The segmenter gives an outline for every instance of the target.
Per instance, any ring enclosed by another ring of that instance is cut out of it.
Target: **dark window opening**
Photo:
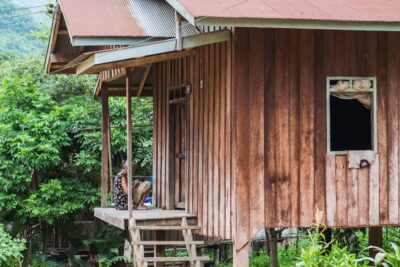
[[[372,136],[371,131],[372,127],[371,122],[371,110],[368,109],[356,99],[352,100],[348,100],[340,99],[330,95],[330,141],[331,151],[363,150],[372,150]]]

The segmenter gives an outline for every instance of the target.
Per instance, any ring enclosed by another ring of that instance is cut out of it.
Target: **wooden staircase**
[[[189,225],[186,217],[183,217],[179,225],[138,225],[134,219],[131,219],[129,223],[129,229],[134,258],[134,266],[138,267],[159,266],[179,266],[202,267],[204,262],[209,260],[209,256],[197,256],[197,245],[203,245],[205,241],[195,241],[193,238],[193,231],[200,230],[200,226],[196,225]],[[141,240],[141,231],[162,231],[166,232],[171,231],[182,231],[183,241],[174,240],[164,241],[166,240],[144,241]],[[184,257],[167,257],[163,256],[161,257],[156,255],[156,251],[163,250],[166,246],[173,247],[182,247],[186,249],[188,256]],[[145,247],[153,248],[153,257],[146,256],[145,251]]]

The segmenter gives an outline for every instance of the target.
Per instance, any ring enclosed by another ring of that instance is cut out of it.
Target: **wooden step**
[[[177,246],[194,245],[203,245],[204,243],[204,241],[132,241],[132,245],[166,245]]]
[[[210,260],[208,256],[201,256],[197,257],[151,257],[137,258],[136,261],[145,262],[183,262],[198,261],[196,260],[203,261],[208,261]]]
[[[195,230],[200,230],[201,228],[201,227],[197,225],[179,226],[162,226],[148,225],[146,226],[133,226],[128,229],[131,230],[190,230],[188,229]]]

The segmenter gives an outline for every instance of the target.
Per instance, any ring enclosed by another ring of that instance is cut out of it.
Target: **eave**
[[[263,19],[241,18],[226,18],[204,17],[195,18],[194,25],[197,26],[215,26],[238,27],[261,28],[275,28],[298,29],[332,30],[347,30],[370,31],[400,31],[400,22],[365,22],[333,21],[302,20],[286,19]]]
[[[195,26],[213,26],[236,27],[263,28],[276,28],[299,29],[335,30],[348,30],[371,31],[400,31],[400,22],[357,21],[339,21],[295,19],[282,19],[260,18],[240,18],[218,17],[216,12],[214,16],[195,16],[188,10],[177,0],[166,0],[178,13]]]
[[[152,41],[157,40],[162,40],[166,38],[142,37],[86,37],[74,36],[72,37],[71,38],[71,44],[74,46],[104,46],[119,45],[124,46],[129,45],[133,45],[137,43],[141,43],[146,42],[146,40],[151,38]]]
[[[145,44],[102,52],[98,52],[93,54],[78,65],[76,72],[78,74],[84,74],[97,73],[101,71],[117,68],[126,68],[145,65],[168,59],[186,56],[194,53],[189,50],[192,48],[204,45],[222,42],[230,40],[231,34],[229,30],[223,30],[221,31],[211,32],[182,38],[182,50],[177,50],[177,43],[176,39],[172,39]]]

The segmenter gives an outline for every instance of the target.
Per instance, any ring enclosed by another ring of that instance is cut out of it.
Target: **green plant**
[[[279,266],[282,267],[291,267],[295,266],[296,262],[298,259],[300,252],[301,248],[308,247],[310,242],[309,238],[304,237],[301,235],[295,242],[291,242],[285,246],[278,247],[278,258]]]
[[[90,252],[96,255],[95,258],[96,262],[100,263],[105,266],[111,266],[114,264],[122,262],[128,262],[127,258],[121,255],[123,248],[125,239],[125,235],[123,231],[112,227],[106,227],[101,231],[94,234],[84,241],[85,245],[88,247]]]
[[[49,260],[47,256],[48,255],[42,254],[37,254],[39,255],[35,255],[31,260],[30,265],[32,267],[57,267],[57,263],[53,260]]]
[[[74,179],[66,180],[53,179],[46,183],[41,184],[39,189],[37,192],[33,192],[25,202],[23,206],[24,210],[33,218],[37,218],[44,221],[48,224],[52,225],[57,221],[65,220],[74,214],[80,211],[83,211],[89,207],[97,203],[99,198],[99,189],[87,182]]]
[[[23,256],[22,253],[24,249],[25,251],[25,241],[23,240],[14,239],[4,230],[4,226],[0,223],[0,266],[9,267],[13,267],[17,265],[17,264]]]
[[[126,257],[122,256],[120,256],[119,251],[117,248],[112,248],[105,254],[99,254],[95,259],[97,263],[101,264],[101,266],[112,266],[117,263],[123,262],[127,263],[129,262]]]
[[[177,250],[174,252],[173,250],[169,250],[165,252],[165,256],[168,257],[187,257],[188,255],[187,251],[185,250]]]
[[[100,199],[99,192],[101,161],[101,108],[100,101],[94,99],[92,93],[97,76],[72,77],[65,75],[47,75],[43,73],[43,59],[36,57],[19,58],[15,57],[6,61],[0,62],[0,221],[12,225],[14,235],[18,235],[27,240],[26,262],[35,254],[44,252],[45,229],[49,227],[63,229],[81,212],[90,212]],[[152,130],[152,100],[148,98],[134,99],[133,111],[134,127],[133,144],[135,151],[136,174],[150,175],[152,170],[152,150],[151,146]],[[111,98],[110,102],[111,130],[113,171],[116,172],[126,155],[126,126],[124,98]],[[71,234],[71,231],[62,232],[62,239],[70,242],[77,250],[83,247],[79,234]],[[114,245],[104,246],[106,250],[98,253],[106,256]]]
[[[73,248],[72,248],[67,252],[69,266],[74,267],[89,267],[90,265],[89,263],[84,261],[81,259],[79,259],[75,258],[76,250]]]
[[[219,262],[216,266],[217,267],[232,267],[233,265],[234,264],[230,261],[223,261]]]
[[[316,227],[313,231],[309,231],[309,238],[310,242],[307,247],[302,248],[300,256],[296,266],[317,267],[323,266],[326,267],[364,267],[368,266],[366,260],[362,259],[357,259],[357,255],[353,253],[349,253],[347,247],[341,248],[338,242],[331,243],[327,243],[324,236],[323,231],[319,231]]]
[[[258,254],[253,253],[250,255],[249,262],[249,266],[252,267],[263,267],[268,266],[268,265],[270,261],[269,257],[264,250],[262,250],[257,253]]]
[[[392,267],[400,267],[400,251],[399,247],[395,244],[391,242],[391,251],[385,251],[384,249],[376,247],[370,247],[377,250],[378,252],[373,260],[371,257],[370,259],[374,264],[375,266]]]

